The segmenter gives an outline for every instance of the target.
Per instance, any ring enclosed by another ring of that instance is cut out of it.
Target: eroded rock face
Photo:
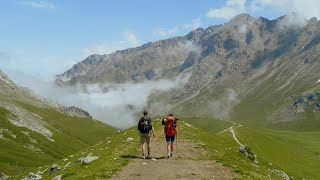
[[[16,126],[20,127],[24,127],[29,129],[35,132],[39,133],[48,138],[48,140],[53,141],[52,136],[53,136],[52,132],[45,127],[45,123],[43,122],[41,117],[20,107],[10,103],[6,102],[1,102],[0,105],[0,107],[2,107],[10,111],[16,117],[9,117],[8,120],[13,124]]]
[[[301,96],[295,98],[294,103],[289,107],[295,109],[296,112],[304,112],[307,110],[305,109],[311,108],[312,111],[316,112],[320,111],[320,92],[314,92],[316,93],[311,93]]]
[[[189,115],[197,114],[206,115],[211,115],[210,110],[205,111],[210,104],[207,97],[215,99],[228,88],[235,89],[241,98],[257,90],[256,94],[261,92],[257,89],[261,85],[269,86],[270,82],[273,82],[270,94],[282,91],[289,91],[294,82],[296,86],[309,87],[320,78],[315,75],[320,71],[320,39],[320,23],[317,19],[313,18],[306,22],[305,26],[293,28],[285,23],[288,17],[284,16],[271,20],[262,17],[258,19],[246,14],[242,14],[222,25],[209,26],[207,29],[199,28],[184,36],[176,37],[155,42],[151,42],[138,47],[119,51],[106,55],[92,55],[65,72],[57,76],[57,83],[63,86],[87,86],[97,84],[103,87],[128,83],[136,83],[164,79],[172,79],[188,73],[190,77],[183,86],[164,93],[156,93],[149,98],[148,106],[162,102],[180,105],[176,107],[170,107]],[[187,110],[182,104],[186,102],[195,109],[191,112]]]
[[[84,117],[92,119],[92,116],[89,114],[90,113],[78,107],[72,106],[69,107],[60,107],[59,110],[64,113],[71,116]]]

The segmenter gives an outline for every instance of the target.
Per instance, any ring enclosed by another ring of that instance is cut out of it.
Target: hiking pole
[[[178,132],[176,135],[176,155],[178,152],[178,148],[177,144],[178,138]]]

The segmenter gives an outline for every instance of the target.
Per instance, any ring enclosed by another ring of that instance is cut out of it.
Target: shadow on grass
[[[138,156],[132,155],[121,155],[122,158],[139,159],[143,159],[143,158]],[[146,159],[153,159],[153,158],[158,160],[159,159],[163,159],[167,158],[164,156],[160,156],[162,157],[146,157]]]

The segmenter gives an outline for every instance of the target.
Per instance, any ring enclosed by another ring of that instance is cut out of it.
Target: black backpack
[[[138,125],[138,130],[142,133],[149,133],[150,130],[152,130],[151,119],[149,118],[146,119],[143,117],[139,120]]]

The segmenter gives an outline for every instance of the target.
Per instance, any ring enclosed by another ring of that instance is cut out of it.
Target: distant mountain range
[[[286,116],[288,109],[294,102],[296,97],[319,91],[320,67],[320,23],[315,17],[299,24],[297,15],[293,13],[273,20],[262,17],[257,19],[247,14],[240,14],[224,24],[211,26],[205,29],[199,28],[184,36],[180,36],[154,42],[147,43],[139,47],[121,50],[105,55],[91,55],[84,60],[74,65],[71,69],[57,76],[56,83],[62,86],[69,86],[98,84],[106,88],[129,82],[136,83],[164,79],[172,79],[185,74],[192,74],[183,88],[173,90],[163,93],[155,93],[150,96],[148,106],[156,113],[161,113],[165,110],[160,108],[159,103],[170,104],[170,109],[179,114],[190,116],[212,116],[242,121],[257,124],[271,124],[298,119],[304,119],[299,115],[294,115],[296,111],[290,112],[293,116]]]

